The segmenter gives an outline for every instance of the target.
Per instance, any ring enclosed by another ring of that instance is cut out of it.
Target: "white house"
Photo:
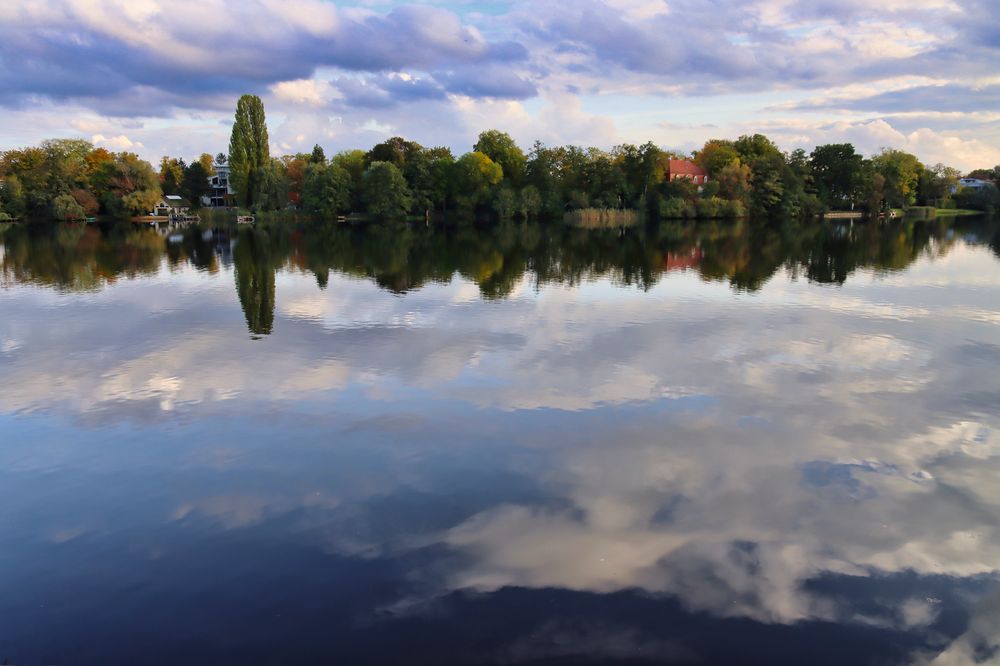
[[[201,197],[202,206],[220,208],[229,207],[233,205],[235,192],[232,187],[230,181],[230,168],[228,164],[217,164],[214,166],[216,174],[208,177],[209,188],[210,190],[208,194]]]
[[[973,178],[961,178],[959,181],[959,187],[968,188],[979,189],[995,186],[991,181]]]

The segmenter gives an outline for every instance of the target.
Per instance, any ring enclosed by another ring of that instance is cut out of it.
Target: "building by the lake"
[[[670,159],[668,167],[668,180],[673,181],[679,179],[684,179],[689,180],[694,184],[700,186],[708,182],[709,178],[707,172],[701,167],[689,160]]]
[[[202,205],[206,207],[221,208],[228,208],[235,205],[235,192],[232,187],[230,177],[231,172],[228,164],[220,164],[216,163],[214,167],[216,173],[208,178],[209,186],[209,190],[208,194],[202,196],[201,201]]]
[[[986,180],[974,178],[960,178],[958,182],[958,188],[964,188],[981,189],[987,187],[991,187],[995,186],[993,182]]]
[[[181,197],[176,195],[164,195],[156,204],[151,212],[153,216],[172,217],[188,214],[190,206],[188,202]]]

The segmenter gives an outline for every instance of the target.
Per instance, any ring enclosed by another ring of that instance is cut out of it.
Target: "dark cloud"
[[[710,95],[797,87],[814,89],[902,76],[928,76],[951,81],[993,75],[1000,42],[1000,22],[989,1],[977,0],[954,7],[928,2],[876,6],[861,0],[796,2],[780,7],[763,1],[707,0],[696,6],[672,6],[661,14],[629,11],[604,0],[581,0],[571,3],[513,3],[508,13],[461,15],[438,6],[414,5],[376,11],[315,0],[300,0],[280,5],[270,0],[220,0],[221,8],[196,0],[155,0],[158,10],[144,15],[125,0],[85,3],[53,0],[41,8],[24,0],[9,0],[0,7],[0,106],[21,107],[41,99],[78,103],[104,114],[119,116],[170,114],[174,108],[221,110],[231,108],[233,96],[246,92],[264,94],[276,83],[312,78],[317,74],[337,76],[344,106],[362,109],[390,108],[408,102],[442,99],[447,93],[502,99],[527,99],[548,86],[590,94],[625,88],[643,93]],[[856,104],[876,104],[875,110],[894,112],[913,103],[925,108],[967,111],[996,107],[996,90],[965,90],[926,90],[924,98],[887,93]],[[394,72],[412,72],[412,80],[389,75]],[[912,43],[924,49],[913,53],[901,51]]]
[[[0,12],[0,104],[13,107],[39,97],[59,101],[81,101],[97,110],[114,115],[154,115],[161,107],[214,108],[211,98],[249,92],[259,93],[278,82],[308,78],[322,67],[377,73],[409,69],[428,70],[510,63],[527,58],[526,48],[512,41],[492,43],[447,10],[425,6],[399,7],[386,14],[350,12],[316,0],[305,0],[280,14],[262,2],[229,3],[223,16],[207,16],[193,0],[174,3],[149,19],[129,23],[124,6],[98,15],[55,1],[52,12],[30,12],[18,1]],[[440,85],[417,82],[406,85],[403,79],[376,84],[372,90],[354,89],[360,106],[384,106],[397,101],[441,97]]]

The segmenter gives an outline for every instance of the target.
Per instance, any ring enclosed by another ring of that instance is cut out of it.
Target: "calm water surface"
[[[521,224],[446,229],[310,226],[163,230],[128,226],[0,226],[0,658],[15,664],[537,664],[546,663],[965,664],[1000,660],[1000,226],[974,220],[871,227],[670,223],[626,232]]]

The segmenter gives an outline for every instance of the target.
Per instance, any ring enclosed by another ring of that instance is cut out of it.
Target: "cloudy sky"
[[[165,154],[187,157],[226,149],[235,99],[244,92],[264,97],[274,153],[300,152],[319,142],[329,151],[370,145],[396,133],[423,143],[467,151],[481,129],[495,127],[509,132],[525,147],[535,140],[601,146],[651,140],[666,148],[689,151],[707,139],[760,130],[788,149],[849,140],[867,154],[889,145],[912,151],[927,163],[944,162],[966,170],[1000,164],[1000,18],[989,0],[884,0],[706,0],[696,3],[671,0],[582,0],[541,2],[444,0],[416,5],[377,0],[3,0],[0,9],[0,150],[33,143],[48,137],[83,137],[115,150],[132,150],[153,161]]]

